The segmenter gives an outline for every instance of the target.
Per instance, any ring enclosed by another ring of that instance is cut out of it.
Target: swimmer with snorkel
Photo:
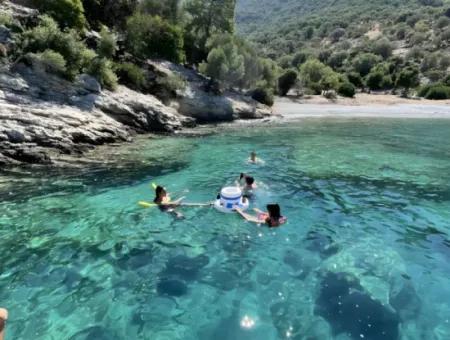
[[[281,215],[281,210],[279,204],[268,204],[267,207],[267,212],[264,212],[258,209],[253,209],[257,214],[256,216],[246,213],[239,208],[235,209],[237,213],[243,217],[247,221],[259,224],[267,224],[269,228],[274,228],[278,227],[287,222],[287,218]]]
[[[174,201],[171,200],[170,196],[167,192],[164,187],[158,185],[158,186],[155,187],[155,197],[153,201],[154,203],[158,205],[158,206],[161,211],[170,213],[174,215],[175,217],[179,219],[184,218],[184,216],[180,213],[175,210],[175,208],[179,206],[183,200],[185,198],[183,197]]]

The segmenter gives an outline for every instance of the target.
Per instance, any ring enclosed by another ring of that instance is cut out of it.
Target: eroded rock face
[[[232,91],[226,91],[219,95],[209,88],[209,80],[199,74],[194,70],[165,61],[163,62],[151,62],[150,64],[158,74],[165,74],[169,75],[174,74],[184,80],[186,85],[184,89],[178,91],[175,101],[178,107],[179,113],[194,118],[201,123],[227,121],[231,121],[235,119],[259,119],[270,116],[272,112],[270,108],[257,102],[251,98]]]
[[[135,132],[165,132],[169,133],[193,124],[193,119],[179,115],[175,109],[166,106],[153,96],[141,94],[120,86],[116,92],[100,91],[100,86],[95,79],[87,75],[81,75],[77,81],[72,84],[60,78],[36,72],[22,65],[11,71],[0,72],[0,164],[32,163],[49,164],[60,155],[80,154],[93,146],[118,141],[127,141]]]

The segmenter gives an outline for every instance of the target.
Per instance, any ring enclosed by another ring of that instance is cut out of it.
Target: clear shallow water
[[[113,151],[120,164],[68,172],[3,172],[0,178],[0,245],[2,252],[0,267],[0,305],[10,308],[9,338],[14,339],[433,339],[450,339],[450,122],[435,120],[376,120],[326,121],[314,120],[279,127],[230,130],[206,137],[145,140]],[[149,184],[153,181],[163,184],[176,196],[181,195],[194,202],[211,201],[223,185],[232,183],[242,170],[254,174],[260,186],[254,206],[262,208],[269,202],[279,202],[290,222],[280,229],[272,230],[247,223],[234,215],[225,215],[208,208],[183,208],[186,219],[179,221],[154,209],[139,209],[137,200],[153,198]],[[267,164],[256,167],[244,163],[248,153],[255,148]],[[240,326],[246,315],[255,323],[251,329]]]

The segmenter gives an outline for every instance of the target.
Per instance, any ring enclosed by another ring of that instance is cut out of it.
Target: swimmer
[[[267,212],[264,212],[258,209],[253,209],[258,215],[256,216],[248,214],[244,212],[240,209],[235,210],[247,221],[259,224],[266,223],[270,228],[274,228],[278,227],[283,224],[286,223],[287,219],[281,215],[280,206],[277,204],[268,204],[267,207]]]
[[[237,184],[241,189],[245,197],[249,197],[253,196],[253,192],[257,187],[254,177],[241,173],[240,176],[239,180]],[[244,178],[244,184],[245,185],[241,186],[241,183]]]
[[[154,203],[158,205],[160,210],[166,212],[168,212],[172,214],[177,218],[182,218],[184,217],[181,213],[177,212],[174,208],[180,205],[182,200],[185,198],[181,198],[175,201],[171,201],[171,199],[165,188],[161,186],[157,186],[155,190],[155,197],[153,201]]]
[[[264,161],[262,159],[258,158],[256,152],[254,151],[252,151],[248,160],[248,163],[255,164],[264,164]]]
[[[8,318],[8,312],[6,309],[2,308],[0,308],[0,340],[4,340],[5,332],[6,322]]]

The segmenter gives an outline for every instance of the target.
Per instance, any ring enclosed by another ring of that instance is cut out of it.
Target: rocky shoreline
[[[98,145],[128,141],[136,134],[149,133],[173,133],[187,127],[192,127],[199,123],[214,123],[239,119],[256,119],[271,116],[271,109],[243,95],[230,91],[219,95],[204,90],[208,80],[192,70],[166,62],[154,62],[153,66],[159,68],[159,72],[174,73],[185,81],[186,87],[169,103],[164,103],[152,95],[145,95],[121,86],[115,92],[103,91],[95,79],[87,75],[82,75],[73,83],[52,75],[37,71],[21,64],[14,67],[5,67],[0,72],[0,164],[4,166],[24,163],[39,164],[57,164],[59,158],[70,156],[78,156]]]

